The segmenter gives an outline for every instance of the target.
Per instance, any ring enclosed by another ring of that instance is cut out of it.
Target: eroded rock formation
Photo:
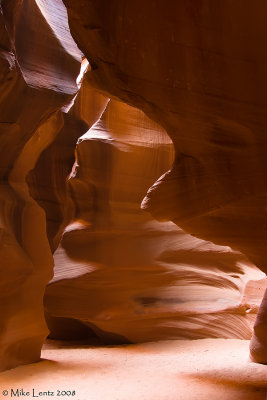
[[[40,349],[48,331],[43,316],[43,297],[45,286],[53,271],[53,260],[46,233],[46,219],[45,212],[31,197],[25,180],[28,173],[34,166],[43,149],[51,143],[64,124],[61,108],[69,103],[77,91],[76,79],[79,74],[81,59],[80,52],[70,36],[66,22],[66,11],[60,1],[53,2],[53,11],[44,9],[42,2],[24,1],[4,1],[0,4],[0,68],[1,72],[0,95],[1,166],[0,171],[1,187],[1,309],[0,352],[0,369],[10,368],[20,364],[38,360],[40,356]],[[46,18],[46,11],[62,22],[54,24]]]
[[[46,289],[45,301],[50,337],[59,339],[66,338],[98,337],[105,343],[118,343],[139,342],[163,339],[216,337],[237,338],[251,338],[251,320],[255,321],[258,303],[254,309],[250,305],[252,295],[247,296],[242,305],[242,297],[246,281],[251,277],[261,276],[243,255],[230,249],[197,239],[185,233],[172,222],[158,222],[140,208],[144,195],[156,179],[171,168],[174,156],[172,143],[164,130],[147,118],[141,111],[115,100],[111,100],[97,123],[78,140],[76,165],[68,181],[69,193],[76,207],[71,223],[66,228],[59,246],[54,255],[55,263],[55,276]]]
[[[267,6],[263,0],[257,1],[252,8],[249,0],[240,2],[204,0],[198,2],[185,0],[165,2],[140,1],[128,2],[117,0],[112,2],[84,0],[73,1],[63,0],[68,9],[71,31],[76,41],[92,65],[90,78],[93,85],[141,109],[163,126],[171,137],[175,146],[175,162],[172,170],[152,187],[143,203],[144,208],[158,218],[174,221],[184,229],[198,237],[224,245],[228,245],[244,253],[266,273],[267,268],[265,255],[267,218],[266,211],[266,115],[265,110],[267,101],[266,76],[267,57],[264,50],[267,37],[265,18]],[[266,362],[266,339],[264,322],[266,314],[264,304],[255,334],[261,344],[252,350],[252,356]]]
[[[1,0],[0,5],[0,57],[1,207],[1,259],[2,265],[1,298],[0,370],[38,360],[41,346],[48,332],[43,316],[43,297],[46,284],[45,309],[51,337],[68,338],[96,336],[106,343],[135,342],[166,338],[236,337],[249,339],[260,299],[249,280],[263,277],[252,263],[266,272],[265,249],[266,231],[266,97],[265,72],[267,61],[264,49],[267,33],[265,21],[266,4],[260,0],[251,9],[249,0],[241,2],[204,0],[198,1],[146,1],[64,0],[68,11],[71,31],[80,51],[69,33],[66,10],[60,0]],[[267,362],[266,327],[266,306],[264,300],[255,328],[251,349],[255,361]],[[91,65],[82,81],[87,63],[81,50]],[[56,273],[52,279],[53,253]]]

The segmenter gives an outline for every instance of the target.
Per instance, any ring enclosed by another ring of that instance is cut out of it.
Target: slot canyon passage
[[[267,53],[267,3],[263,0],[74,0],[0,0],[0,127],[1,141],[0,174],[1,184],[0,201],[1,306],[0,321],[0,398],[23,397],[70,397],[76,400],[153,400],[226,399],[265,400],[267,390],[267,264],[265,254],[267,235]]]

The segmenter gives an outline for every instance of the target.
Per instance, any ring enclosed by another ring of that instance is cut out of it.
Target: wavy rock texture
[[[46,289],[45,298],[46,317],[52,337],[69,338],[90,337],[108,343],[136,342],[170,338],[234,337],[249,338],[259,303],[258,284],[247,280],[264,277],[251,262],[266,272],[265,249],[267,216],[265,204],[266,190],[266,83],[265,73],[267,61],[265,46],[267,31],[264,17],[267,7],[263,0],[259,0],[252,9],[248,0],[242,2],[202,0],[164,3],[138,0],[134,2],[115,1],[65,0],[72,32],[81,50],[78,49],[69,32],[66,10],[60,0],[1,0],[0,5],[0,153],[0,223],[2,276],[1,292],[0,370],[38,360],[41,346],[48,332],[43,318],[43,297],[46,284],[52,277],[54,251],[55,275]],[[267,363],[266,324],[266,297],[256,323],[251,349],[254,360]],[[88,64],[81,51],[86,55],[91,66],[83,79]],[[73,152],[78,139],[76,159]]]
[[[153,119],[159,122],[173,139],[176,155],[172,171],[159,180],[148,193],[143,206],[159,219],[170,219],[195,236],[224,245],[228,245],[245,254],[266,273],[267,269],[265,253],[267,216],[266,211],[267,172],[266,155],[266,118],[267,92],[266,78],[267,56],[265,50],[267,31],[265,20],[267,5],[263,0],[258,0],[252,10],[250,1],[217,1],[210,0],[169,2],[167,7],[164,2],[145,1],[125,2],[121,0],[111,2],[84,0],[73,1],[63,0],[67,6],[72,34],[92,66],[90,76],[92,84],[143,110]],[[267,344],[261,336],[262,350],[266,352]],[[267,316],[264,307],[260,325]]]
[[[0,8],[0,124],[1,146],[0,150],[1,214],[1,245],[0,249],[1,271],[1,291],[0,370],[39,359],[41,346],[47,334],[47,330],[43,314],[43,296],[46,283],[52,277],[53,259],[46,233],[46,219],[44,211],[31,197],[26,182],[27,174],[34,166],[41,152],[52,142],[64,123],[60,109],[71,101],[77,90],[76,79],[80,71],[81,55],[69,33],[66,21],[66,11],[60,1],[53,2],[53,16],[61,21],[60,25],[50,23],[42,6],[42,2],[2,0]],[[64,44],[61,39],[64,33]]]
[[[95,91],[89,85],[85,74],[78,94],[74,101],[73,105],[68,112],[61,112],[61,117],[63,121],[61,128],[54,139],[46,149],[41,154],[34,168],[30,172],[27,177],[31,195],[45,211],[46,215],[47,231],[48,238],[52,251],[55,251],[60,241],[63,231],[66,226],[75,216],[75,206],[69,193],[67,184],[67,180],[72,170],[75,159],[75,149],[78,138],[84,134],[99,118],[105,107],[108,99]],[[84,203],[88,201],[85,196]]]
[[[46,289],[45,301],[50,337],[61,339],[76,339],[84,337],[99,338],[105,343],[118,343],[139,342],[163,339],[216,337],[235,338],[250,338],[252,322],[258,309],[259,302],[249,292],[241,305],[245,284],[249,278],[263,275],[238,252],[193,237],[185,233],[172,222],[158,222],[140,208],[141,201],[149,187],[158,177],[172,166],[174,153],[171,140],[163,130],[140,111],[118,101],[111,100],[97,123],[78,140],[76,164],[68,183],[70,192],[76,206],[76,214],[65,230],[59,247],[55,253],[55,276]],[[250,304],[254,300],[254,309]]]

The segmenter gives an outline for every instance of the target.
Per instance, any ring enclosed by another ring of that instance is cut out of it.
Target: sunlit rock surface
[[[76,208],[76,216],[65,230],[60,245],[55,253],[55,276],[46,289],[45,302],[48,325],[51,331],[50,337],[64,339],[98,336],[104,343],[120,343],[148,341],[161,339],[218,337],[247,339],[251,337],[251,320],[255,322],[255,317],[261,297],[259,295],[253,310],[248,297],[246,304],[241,304],[245,284],[249,278],[263,276],[244,256],[228,247],[219,246],[195,238],[185,233],[172,222],[159,222],[153,219],[150,214],[141,210],[140,204],[147,190],[158,177],[173,165],[173,145],[167,134],[140,111],[118,101],[110,100],[101,118],[78,142],[76,163],[68,183]]]
[[[47,229],[47,235],[52,251],[55,251],[58,246],[61,236],[65,227],[75,216],[75,206],[73,203],[72,196],[69,192],[67,182],[69,176],[75,162],[75,149],[78,138],[84,134],[99,118],[105,107],[108,99],[95,91],[89,86],[85,74],[79,92],[73,103],[73,105],[68,112],[61,112],[61,118],[63,122],[61,128],[51,144],[42,152],[33,170],[28,174],[27,179],[29,186],[31,195],[45,211],[46,215]],[[91,200],[85,195],[83,201],[86,202]]]
[[[249,2],[182,1],[169,3],[138,0],[134,2],[111,1],[65,0],[67,11],[60,0],[1,0],[0,5],[0,186],[0,255],[1,269],[0,370],[39,360],[41,346],[48,332],[44,319],[43,299],[50,337],[65,339],[90,338],[107,343],[124,343],[164,339],[218,337],[229,338],[249,338],[266,282],[254,264],[266,272],[265,250],[267,218],[266,213],[266,64],[265,44],[267,36],[265,17],[267,5],[259,0],[251,10]],[[253,360],[267,363],[266,324],[266,297],[256,323],[251,348]],[[72,33],[80,49],[76,45],[69,32],[67,10]]]
[[[63,0],[68,9],[71,32],[92,66],[90,76],[92,84],[143,110],[153,119],[159,122],[173,139],[176,155],[172,171],[159,180],[149,191],[143,203],[144,208],[160,219],[173,221],[190,233],[200,238],[231,247],[245,254],[266,273],[267,178],[266,138],[267,118],[266,112],[267,100],[266,69],[267,57],[265,50],[267,31],[265,19],[267,5],[264,0],[259,0],[251,7],[251,1],[183,1],[159,2],[138,0],[134,2],[115,1]],[[256,334],[261,331],[257,353],[266,352],[266,306],[263,307]]]
[[[63,125],[62,106],[68,105],[77,91],[76,79],[80,72],[81,55],[68,30],[66,12],[60,1],[53,2],[53,10],[47,10],[62,22],[61,24],[51,25],[39,3],[32,1],[2,0],[0,6],[0,132],[1,137],[0,160],[0,183],[1,187],[0,228],[1,297],[0,342],[0,369],[4,369],[39,360],[41,346],[48,332],[43,315],[43,296],[46,283],[52,277],[53,265],[53,258],[47,238],[45,213],[30,196],[26,180],[27,174],[34,166],[41,152],[52,142]],[[64,45],[61,40],[60,33],[64,30]]]

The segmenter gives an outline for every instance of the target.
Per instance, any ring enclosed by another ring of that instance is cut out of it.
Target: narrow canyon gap
[[[69,339],[92,336],[106,343],[135,343],[154,340],[215,337],[250,339],[258,305],[249,300],[249,290],[259,290],[254,280],[265,277],[254,265],[266,273],[265,248],[267,229],[266,199],[267,101],[266,70],[267,6],[264,0],[257,0],[251,8],[251,1],[212,0],[146,1],[64,0],[65,8],[61,0],[1,0],[0,5],[0,62],[1,208],[1,295],[0,370],[40,360],[40,349],[49,331],[52,338]],[[251,344],[251,355],[256,362],[267,363],[267,299],[265,294],[257,319]],[[89,61],[88,71],[82,76],[87,64],[85,56]]]

